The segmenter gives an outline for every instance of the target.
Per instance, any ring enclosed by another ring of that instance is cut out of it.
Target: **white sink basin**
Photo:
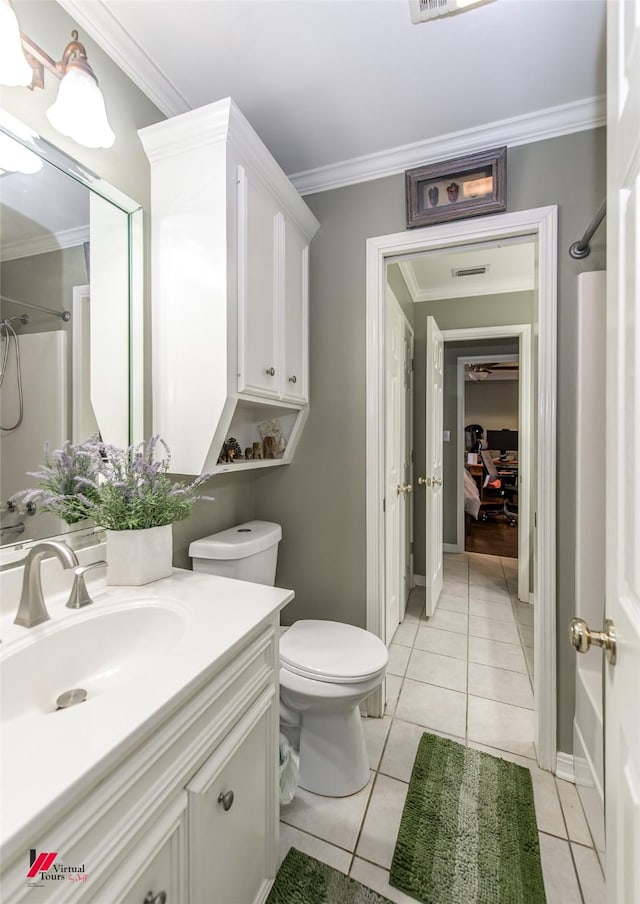
[[[166,667],[166,658],[184,635],[187,614],[178,606],[131,600],[125,607],[70,616],[32,643],[29,638],[0,660],[1,687],[0,706],[2,722],[6,723],[23,717],[37,715],[60,719],[55,700],[62,694],[75,688],[87,691],[86,702],[77,705],[86,706],[99,696],[147,674]]]

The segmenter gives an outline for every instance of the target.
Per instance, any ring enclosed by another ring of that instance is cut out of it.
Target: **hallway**
[[[445,556],[445,582],[437,610],[432,619],[424,619],[424,589],[416,588],[411,594],[405,618],[394,636],[387,673],[387,715],[382,719],[364,719],[371,770],[370,783],[356,795],[341,799],[323,798],[300,789],[293,803],[281,809],[281,857],[293,845],[361,881],[398,904],[410,904],[415,900],[388,885],[388,874],[413,761],[422,731],[429,730],[528,767],[532,775],[544,876],[548,904],[600,904],[604,896],[604,882],[575,787],[539,769],[533,756],[533,607],[516,601],[517,561],[464,553]]]

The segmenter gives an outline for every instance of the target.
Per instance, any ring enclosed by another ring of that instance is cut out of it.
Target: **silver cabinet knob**
[[[266,369],[265,374],[271,376],[275,376],[275,370],[273,366],[271,367]]]
[[[295,375],[294,375],[290,377],[289,378],[289,382],[293,384],[297,383],[297,379]]]
[[[602,647],[605,651],[609,664],[615,665],[616,659],[616,636],[614,623],[609,619],[605,619],[605,630],[600,632],[590,630],[586,622],[579,618],[573,618],[570,624],[570,641],[576,652],[583,653],[587,652],[592,644]]]
[[[234,800],[234,792],[231,790],[225,793],[221,792],[218,798],[218,803],[222,804],[224,810],[227,811],[231,808]]]
[[[165,904],[167,899],[167,895],[165,891],[161,891],[156,894],[150,890],[147,894],[144,899],[143,904]]]

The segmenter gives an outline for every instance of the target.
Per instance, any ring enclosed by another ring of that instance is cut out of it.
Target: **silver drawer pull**
[[[265,373],[270,376],[274,376],[275,375],[275,371],[274,367],[271,367],[266,369]]]
[[[293,384],[297,383],[297,379],[295,375],[294,375],[290,377],[289,378],[289,382]]]
[[[230,790],[225,793],[221,792],[218,798],[218,803],[222,804],[224,810],[227,811],[231,808],[234,800],[234,791]]]
[[[144,900],[143,904],[165,904],[167,899],[167,895],[165,891],[160,891],[158,894],[154,895],[154,892],[150,890],[147,894]]]

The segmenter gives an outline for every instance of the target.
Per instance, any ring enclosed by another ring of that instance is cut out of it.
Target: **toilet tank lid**
[[[276,545],[282,539],[282,530],[280,525],[275,523],[257,520],[253,520],[194,541],[190,544],[189,555],[194,558],[219,560],[240,559],[256,554]]]

